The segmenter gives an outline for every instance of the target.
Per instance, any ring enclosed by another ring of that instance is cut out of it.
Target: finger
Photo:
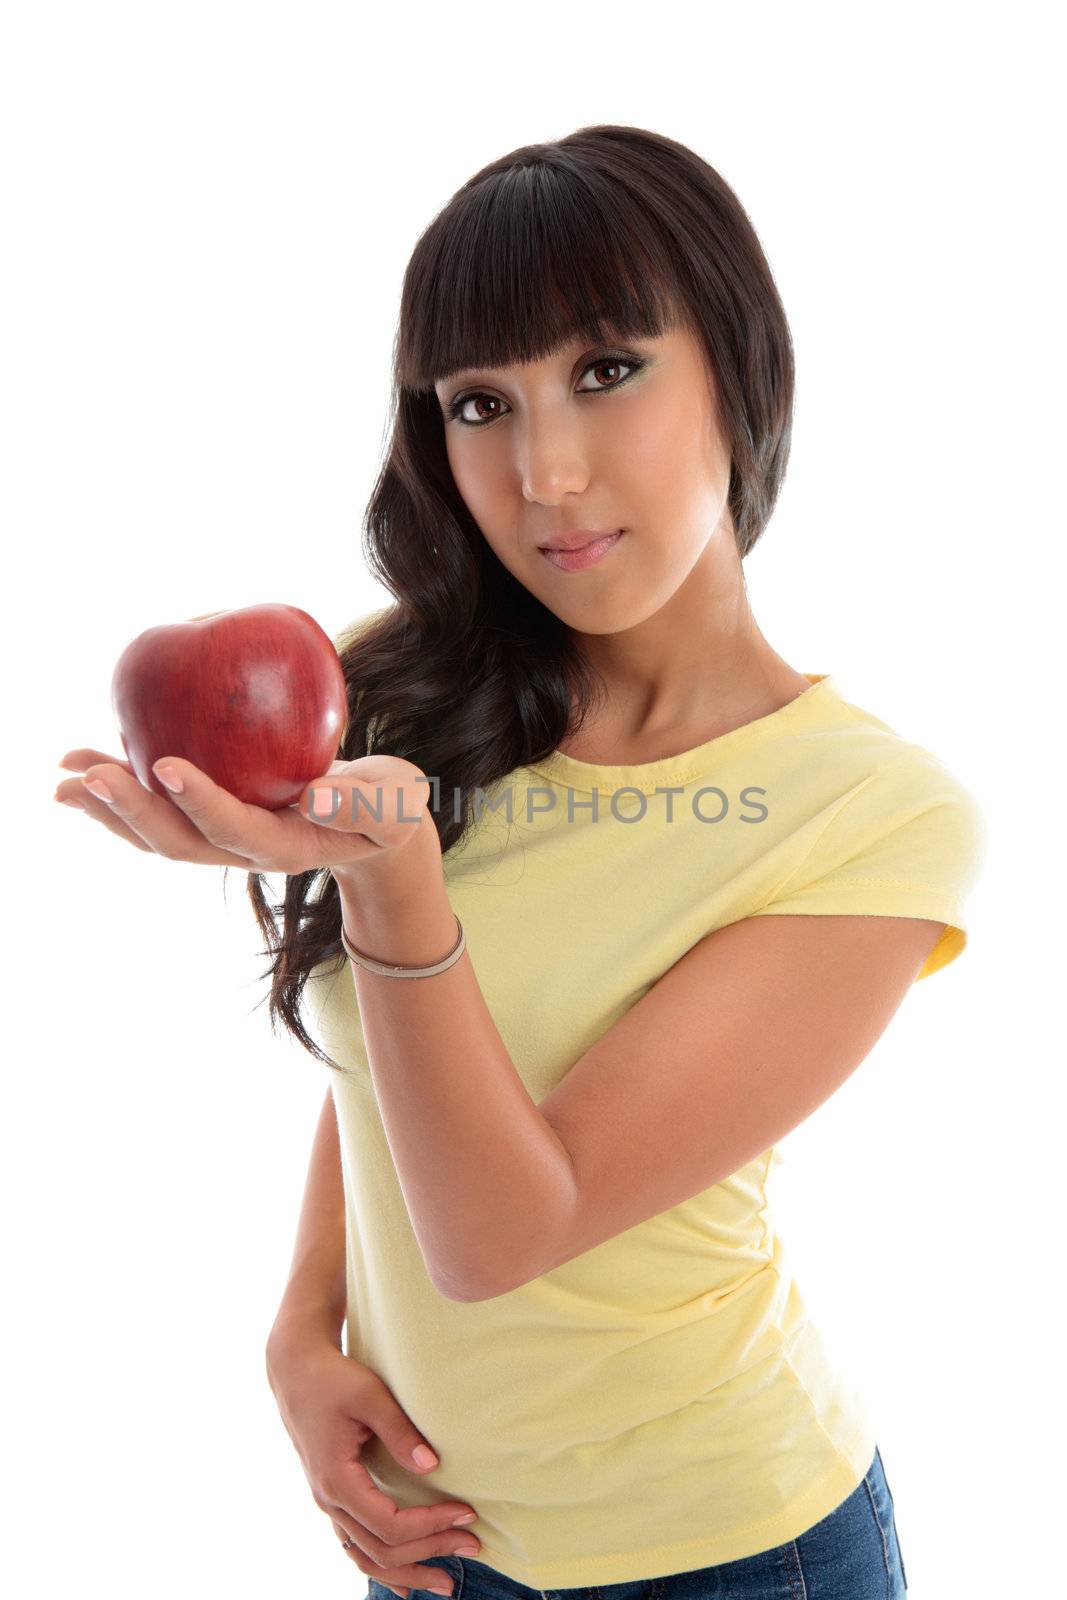
[[[378,841],[382,836],[392,836],[394,821],[415,824],[427,808],[430,781],[412,764],[399,758],[383,757],[331,763],[328,773],[314,780],[298,801],[300,812],[311,821],[336,830],[368,835]]]
[[[209,864],[237,866],[249,869],[254,865],[246,856],[221,849],[210,841],[175,807],[146,788],[117,763],[90,764],[79,781],[81,793],[77,797],[83,799],[88,807],[92,803],[103,806],[105,811],[113,811],[116,817],[158,854],[173,859]],[[112,796],[110,801],[88,788],[89,782],[100,781]]]
[[[88,766],[105,762],[121,766],[133,776],[137,776],[129,761],[97,750],[85,747],[69,751],[58,764],[65,769],[83,773]]]
[[[356,1523],[349,1530],[342,1508],[337,1508],[337,1515],[330,1518],[341,1541],[344,1551],[367,1577],[380,1583],[398,1593],[405,1594],[409,1588],[425,1589],[450,1595],[454,1592],[455,1582],[453,1573],[444,1566],[433,1563],[441,1560],[440,1552],[423,1560],[405,1563],[396,1561],[396,1552],[387,1555],[385,1565],[375,1561],[356,1537],[357,1532],[365,1539],[368,1531]],[[345,1540],[352,1540],[351,1544],[345,1544]]]
[[[450,1529],[407,1541],[381,1540],[362,1520],[355,1517],[341,1503],[325,1506],[336,1528],[341,1528],[357,1547],[365,1571],[375,1568],[374,1575],[380,1577],[383,1571],[388,1573],[389,1580],[428,1588],[428,1583],[419,1584],[414,1564],[454,1558],[461,1553],[471,1556],[481,1555],[481,1542],[467,1529]]]
[[[55,795],[56,800],[102,823],[107,829],[145,853],[153,853],[151,847],[135,832],[126,826],[116,814],[113,807],[96,798],[79,783],[69,784],[60,784]]]
[[[429,1591],[434,1594],[448,1596],[454,1595],[460,1574],[453,1569],[427,1562],[421,1562],[416,1564],[382,1569],[382,1577],[373,1569],[367,1576],[390,1587],[397,1586],[401,1593],[412,1589]]]
[[[342,1522],[331,1517],[332,1525],[339,1538],[343,1551],[364,1574],[386,1587],[404,1600],[409,1593],[409,1589],[386,1581],[387,1575],[385,1569],[377,1567],[366,1555],[357,1541]]]
[[[426,1506],[398,1507],[391,1497],[377,1486],[363,1462],[353,1459],[345,1463],[344,1483],[320,1483],[318,1503],[336,1522],[342,1525],[369,1559],[386,1567],[456,1553],[465,1546],[480,1549],[480,1542],[468,1525],[456,1527],[458,1518],[477,1515],[467,1503],[451,1501]]]
[[[334,1520],[333,1526],[338,1535],[346,1554],[354,1558],[354,1549],[352,1544],[345,1542],[350,1540],[350,1536],[341,1524]],[[385,1582],[384,1579],[376,1579],[384,1587],[389,1589],[402,1600],[406,1600],[410,1592],[408,1588]]]
[[[220,851],[228,863],[254,867],[257,862],[284,858],[287,844],[291,850],[293,835],[292,818],[286,819],[285,809],[276,813],[245,802],[216,783],[202,770],[183,758],[165,756],[153,763],[152,772],[168,791],[171,809],[187,818],[196,833]],[[173,781],[180,786],[172,789]]]
[[[339,1537],[343,1551],[366,1576],[368,1574],[363,1560],[357,1561],[356,1556],[357,1547],[344,1528],[337,1521],[333,1521],[333,1526]],[[376,1581],[396,1595],[402,1600],[406,1600],[410,1590],[387,1583],[383,1579],[371,1580]],[[372,1592],[368,1584],[368,1598]]]
[[[341,1468],[344,1476],[320,1484],[321,1492],[332,1514],[339,1512],[361,1543],[374,1542],[368,1545],[371,1554],[379,1558],[384,1550],[402,1548],[404,1560],[411,1560],[418,1544],[418,1556],[476,1541],[466,1537],[468,1529],[454,1527],[459,1517],[476,1516],[473,1506],[461,1501],[446,1501],[423,1506],[401,1507],[379,1487],[364,1464],[357,1459],[348,1459]],[[428,1541],[433,1541],[433,1550],[424,1549]]]

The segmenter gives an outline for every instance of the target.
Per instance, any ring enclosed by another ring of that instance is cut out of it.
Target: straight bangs
[[[541,163],[501,169],[460,191],[419,239],[405,275],[394,378],[404,389],[429,392],[436,382],[468,369],[523,364],[551,356],[575,338],[597,343],[664,335],[688,321],[679,308],[687,304],[675,267],[676,256],[650,224],[649,209],[610,178]]]

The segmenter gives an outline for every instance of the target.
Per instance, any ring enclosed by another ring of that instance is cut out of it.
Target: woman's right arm
[[[321,1331],[339,1350],[346,1312],[346,1251],[345,1208],[338,1127],[332,1092],[328,1087],[314,1140],[289,1278],[268,1339],[266,1353],[268,1372],[288,1341]]]
[[[359,1458],[363,1446],[375,1435],[408,1471],[426,1470],[413,1460],[412,1451],[428,1444],[379,1375],[341,1351],[341,1336],[346,1314],[346,1221],[339,1135],[332,1091],[328,1090],[316,1131],[289,1277],[266,1347],[267,1374],[281,1417],[301,1460],[317,1506],[330,1516],[337,1537],[348,1540],[344,1553],[365,1573],[407,1600],[412,1587],[453,1591],[453,1573],[432,1563],[443,1556],[480,1555],[481,1543],[466,1527],[457,1532],[457,1519],[476,1520],[475,1508],[454,1499],[402,1509],[379,1488]]]

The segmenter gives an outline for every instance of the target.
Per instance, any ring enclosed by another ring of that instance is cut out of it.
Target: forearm
[[[407,1209],[428,1273],[439,1291],[453,1299],[476,1299],[500,1292],[510,1277],[541,1252],[545,1231],[563,1225],[574,1202],[574,1178],[569,1156],[528,1093],[486,1006],[467,950],[448,970],[422,979],[391,978],[350,963],[374,1090]],[[457,931],[445,884],[436,830],[427,815],[426,832],[403,846],[387,872],[356,872],[337,878],[345,930],[354,947],[381,962],[423,966],[437,961],[455,945]]]
[[[294,1329],[320,1328],[339,1347],[346,1311],[346,1252],[345,1209],[339,1138],[332,1093],[328,1089],[315,1134],[288,1281],[268,1340],[268,1350]]]

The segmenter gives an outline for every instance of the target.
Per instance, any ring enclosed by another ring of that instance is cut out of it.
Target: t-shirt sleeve
[[[856,915],[921,918],[946,923],[945,929],[917,975],[916,982],[952,962],[966,947],[968,922],[967,900],[983,868],[987,841],[984,815],[973,795],[934,756],[916,747],[910,755],[870,776],[830,820],[800,864],[753,915]]]

